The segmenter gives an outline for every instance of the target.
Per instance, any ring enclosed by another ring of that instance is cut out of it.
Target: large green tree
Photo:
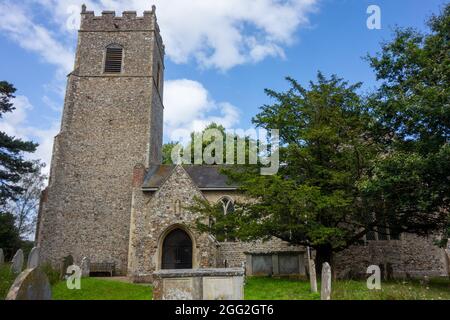
[[[368,58],[381,85],[375,94],[364,100],[357,94],[360,84],[351,85],[334,76],[330,80],[319,74],[317,81],[306,89],[290,78],[291,89],[286,92],[266,91],[275,100],[275,104],[263,106],[253,122],[259,127],[280,129],[281,143],[280,157],[282,166],[278,174],[273,176],[260,176],[258,168],[250,166],[241,167],[226,173],[241,184],[241,192],[253,201],[236,204],[236,213],[223,219],[224,223],[211,226],[203,223],[208,216],[220,220],[220,207],[200,200],[191,209],[202,214],[197,224],[201,230],[221,234],[214,226],[226,229],[240,239],[247,240],[276,237],[294,244],[308,245],[316,249],[318,268],[324,260],[332,261],[332,255],[358,242],[368,232],[388,233],[395,236],[402,232],[426,235],[447,230],[450,188],[449,107],[450,69],[449,54],[449,4],[440,15],[429,20],[430,33],[422,34],[410,29],[398,29],[392,41],[383,45],[380,54]]]
[[[386,218],[390,225],[402,232],[411,232],[423,235],[427,235],[433,232],[441,232],[445,235],[448,229],[445,224],[450,207],[450,21],[450,4],[447,4],[440,15],[431,17],[428,23],[430,30],[426,35],[411,29],[396,29],[393,41],[383,44],[381,52],[377,55],[367,57],[381,85],[375,94],[370,98],[369,103],[377,120],[376,141],[383,145],[384,155],[377,160],[370,175],[361,185],[364,195],[372,205],[381,205],[385,206]],[[444,246],[450,234],[441,238]]]
[[[13,201],[17,199],[17,196],[24,192],[24,188],[19,185],[18,184],[22,176],[35,171],[35,169],[32,162],[24,159],[24,153],[34,152],[37,148],[37,144],[10,136],[5,133],[0,131],[0,211],[4,211],[4,206],[11,200]],[[5,113],[11,112],[15,109],[12,102],[16,90],[14,86],[4,81],[0,81],[0,118],[2,118]]]
[[[240,191],[247,197],[255,200],[235,204],[235,213],[220,219],[221,208],[200,200],[191,209],[202,214],[198,224],[198,228],[215,233],[222,233],[218,228],[227,228],[227,235],[245,240],[264,239],[275,237],[294,244],[311,246],[316,249],[318,264],[324,261],[332,262],[332,253],[346,248],[351,244],[359,241],[368,230],[373,230],[375,222],[367,218],[371,216],[361,198],[358,182],[367,172],[372,160],[377,152],[376,145],[371,139],[367,129],[373,123],[370,114],[357,92],[361,84],[351,85],[334,75],[328,79],[319,72],[317,82],[310,82],[310,87],[306,89],[293,79],[289,78],[291,89],[286,92],[265,91],[276,103],[263,106],[260,113],[252,120],[257,126],[266,129],[279,129],[281,146],[280,151],[281,166],[278,174],[271,176],[262,176],[258,166],[242,166],[237,169],[226,170],[227,174],[241,185]],[[205,216],[211,217],[218,222],[211,226],[203,224]]]

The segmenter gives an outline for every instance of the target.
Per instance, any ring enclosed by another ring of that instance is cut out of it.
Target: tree
[[[227,141],[233,141],[233,150],[234,164],[237,159],[238,142],[239,136],[233,133],[227,133],[225,128],[221,125],[214,123],[211,123],[200,132],[192,132],[190,136],[190,140],[186,146],[183,146],[184,149],[179,153],[183,157],[185,150],[190,150],[190,164],[208,164],[204,161],[204,157],[200,160],[195,158],[195,141],[201,141],[201,147],[202,155],[207,154],[215,158],[217,150],[214,147],[217,138],[223,148],[223,157],[221,161],[224,165],[227,161],[226,155]],[[176,142],[171,142],[163,145],[162,154],[163,152],[163,164],[173,164],[172,151],[180,145]],[[240,138],[245,144],[245,157],[248,158],[250,141],[252,141],[250,137]],[[215,135],[219,136],[221,137],[216,137]],[[212,164],[218,164],[217,162]]]
[[[30,173],[24,174],[18,184],[24,191],[22,194],[18,195],[16,200],[8,202],[8,211],[14,215],[18,231],[22,239],[27,239],[34,233],[35,229],[38,209],[42,190],[44,189],[47,176],[41,172],[46,165],[38,161],[33,161],[33,165],[34,171]]]
[[[450,45],[449,41],[450,27],[450,4],[447,4],[440,15],[431,17],[428,23],[431,31],[426,35],[411,29],[396,29],[393,41],[383,44],[382,50],[378,55],[367,57],[381,85],[368,101],[377,120],[375,136],[385,151],[384,156],[378,158],[373,167],[371,174],[360,184],[365,198],[370,199],[369,203],[384,205],[386,213],[385,218],[391,227],[400,232],[410,232],[422,235],[428,235],[432,233],[447,234],[450,208]],[[445,246],[449,235],[442,237],[441,244]]]
[[[4,206],[11,200],[13,201],[17,199],[17,196],[24,192],[24,189],[17,184],[20,180],[22,175],[30,173],[34,171],[33,162],[24,160],[23,153],[36,152],[37,144],[12,137],[3,132],[0,132],[0,211],[3,211]],[[16,89],[9,83],[2,81],[0,84],[0,119],[7,112],[11,112],[15,109],[11,101],[14,97]]]
[[[226,217],[225,227],[233,232],[232,236],[244,240],[267,239],[274,237],[284,240],[292,244],[310,246],[316,249],[317,265],[325,261],[332,263],[332,254],[344,249],[360,240],[368,230],[373,230],[375,223],[369,219],[372,213],[367,211],[361,198],[357,183],[366,173],[376,152],[376,145],[371,140],[367,130],[372,120],[369,113],[357,92],[361,84],[351,85],[334,75],[329,80],[319,72],[317,82],[310,82],[310,88],[306,89],[293,79],[288,77],[292,89],[281,93],[266,89],[267,95],[277,101],[272,105],[265,105],[252,121],[259,127],[266,129],[280,129],[280,160],[282,165],[277,175],[269,176],[262,176],[258,166],[242,166],[225,172],[240,185],[240,190],[246,198],[254,201],[236,202],[234,214]],[[207,217],[220,218],[220,207],[208,204],[202,199],[189,209],[199,213],[201,217],[197,223],[200,230],[216,233],[221,224],[216,224],[211,228],[201,223]]]
[[[14,252],[21,247],[21,243],[20,236],[17,228],[15,224],[15,217],[10,213],[6,213],[0,212],[0,248],[7,249],[9,250],[9,253]]]
[[[279,238],[293,244],[308,245],[316,250],[317,268],[325,260],[332,262],[332,255],[358,242],[368,232],[397,234],[403,232],[424,235],[448,231],[450,183],[449,110],[450,66],[449,55],[450,5],[447,5],[441,15],[430,18],[430,34],[422,35],[410,29],[396,31],[394,39],[383,46],[380,55],[368,58],[381,84],[379,90],[365,101],[356,93],[361,84],[351,85],[334,76],[329,80],[319,73],[317,82],[306,89],[290,78],[291,89],[286,92],[265,91],[276,103],[262,107],[254,122],[259,127],[280,129],[281,144],[280,157],[282,166],[278,174],[273,176],[260,176],[258,167],[248,166],[228,170],[227,174],[241,185],[241,190],[251,201],[235,204],[235,215],[226,218],[227,228],[233,230],[235,236],[243,240]],[[200,213],[199,228],[204,231],[218,232],[202,222],[208,217],[219,217],[219,208],[201,199],[190,210]]]

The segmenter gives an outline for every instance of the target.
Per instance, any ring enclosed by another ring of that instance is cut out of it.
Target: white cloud
[[[227,70],[241,64],[258,62],[268,57],[284,57],[283,47],[292,44],[296,39],[296,32],[299,28],[308,24],[308,16],[315,11],[318,0],[210,0],[154,0],[161,30],[166,46],[168,57],[176,63],[187,63],[194,59],[202,68],[215,68],[221,70]],[[47,9],[52,20],[58,24],[61,32],[68,31],[75,35],[75,30],[67,27],[73,24],[73,20],[77,20],[79,16],[76,12],[76,8],[80,8],[82,3],[86,3],[89,10],[95,10],[98,16],[102,10],[115,10],[119,13],[126,10],[136,10],[141,13],[150,9],[152,2],[147,0],[70,0],[66,1],[52,0],[32,0]]]
[[[165,108],[165,132],[167,137],[171,140],[178,141],[179,137],[188,135],[193,131],[200,131],[212,122],[223,125],[226,128],[231,128],[239,122],[239,112],[237,108],[228,102],[217,102],[212,99],[207,91],[201,83],[195,81],[184,79],[165,82],[165,96],[164,100]],[[212,115],[218,113],[220,115]]]
[[[59,125],[57,121],[50,122],[48,128],[42,129],[30,125],[28,114],[33,108],[27,97],[23,96],[18,96],[12,101],[16,109],[13,112],[4,114],[2,119],[0,119],[0,131],[7,133],[7,134],[24,140],[38,142],[39,146],[35,153],[25,155],[29,159],[40,159],[47,164],[45,171],[45,173],[48,173],[51,157],[53,145],[53,140],[59,130]]]
[[[318,0],[180,0],[155,0],[159,22],[166,47],[167,57],[176,63],[196,63],[202,68],[210,68],[224,71],[239,65],[259,62],[269,57],[284,58],[284,48],[295,42],[297,29],[308,24],[308,17],[315,9]],[[72,71],[77,33],[75,29],[70,27],[74,21],[79,21],[79,12],[82,4],[86,3],[89,10],[95,10],[98,16],[102,10],[115,10],[119,12],[127,10],[135,10],[140,12],[151,9],[152,2],[148,0],[28,0],[21,2],[2,0],[0,4],[0,33],[14,41],[23,48],[36,54],[46,63],[56,66],[55,80],[46,87],[62,96],[65,88],[65,74]],[[191,80],[181,79],[166,82],[165,97],[165,135],[171,137],[176,131],[199,131],[211,122],[217,122],[229,129],[239,122],[239,113],[236,107],[226,102],[217,102],[212,99],[202,84]],[[0,130],[25,139],[36,139],[40,146],[35,156],[43,159],[46,163],[50,162],[53,138],[58,133],[59,121],[49,121],[47,129],[40,129],[29,125],[27,114],[33,108],[26,97],[20,96],[15,101],[17,110],[0,121]],[[58,105],[45,95],[42,102],[58,113]],[[44,16],[46,20],[38,20]]]
[[[69,73],[73,67],[73,52],[61,44],[49,30],[38,24],[33,23],[32,18],[25,8],[7,1],[0,3],[0,31],[16,42],[25,49],[35,52],[46,62],[57,66],[61,72]]]

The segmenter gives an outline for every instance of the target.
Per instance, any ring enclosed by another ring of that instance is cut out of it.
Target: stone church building
[[[266,242],[243,243],[234,241],[219,242],[211,235],[198,233],[193,226],[196,216],[182,208],[192,203],[195,196],[223,204],[225,214],[232,214],[233,202],[239,196],[236,186],[230,185],[214,166],[180,166],[162,165],[163,122],[164,60],[165,50],[154,9],[140,16],[130,11],[118,16],[108,10],[97,16],[83,5],[74,69],[68,76],[65,101],[60,132],[55,138],[48,188],[42,194],[36,237],[43,259],[57,266],[65,255],[72,255],[78,264],[83,257],[88,257],[92,263],[109,262],[115,264],[116,274],[127,275],[138,281],[152,281],[152,272],[163,269],[186,269],[241,266],[246,261],[247,274],[305,274],[306,259],[304,247],[293,246],[276,239]],[[338,273],[342,277],[352,273],[362,274],[370,264],[378,264],[393,275],[403,276],[442,275],[446,273],[447,263],[445,252],[432,244],[432,240],[406,235],[392,238],[375,234],[362,245],[351,248],[336,257]]]

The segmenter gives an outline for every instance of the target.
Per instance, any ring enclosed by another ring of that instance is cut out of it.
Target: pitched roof
[[[221,173],[220,171],[223,166],[193,165],[184,165],[183,167],[190,177],[195,185],[201,190],[233,190],[237,189],[237,185],[231,184],[227,176]],[[142,187],[143,191],[154,191],[158,190],[172,173],[176,166],[174,165],[153,165],[149,168]]]

